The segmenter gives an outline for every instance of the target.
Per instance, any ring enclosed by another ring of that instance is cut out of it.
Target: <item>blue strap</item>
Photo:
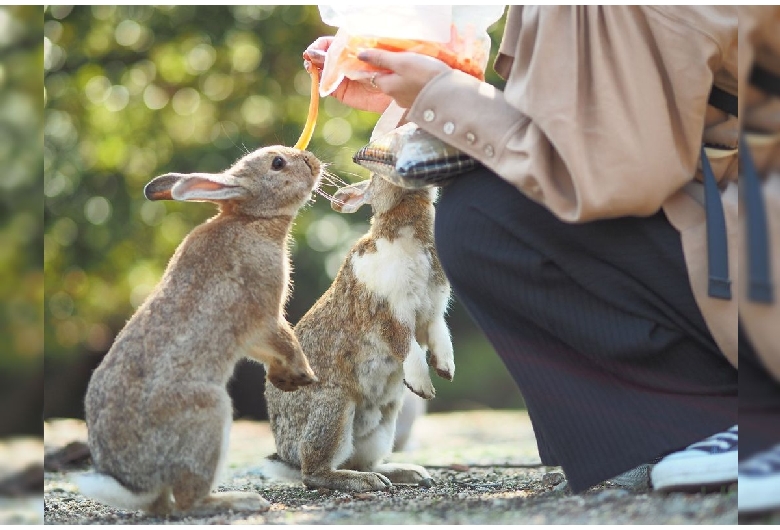
[[[769,249],[769,239],[765,206],[762,195],[760,180],[754,163],[745,140],[741,137],[739,155],[742,168],[742,190],[744,194],[744,203],[746,210],[746,223],[748,270],[748,297],[751,301],[769,304],[773,303],[773,288],[771,278],[771,263]]]
[[[731,300],[728,254],[728,245],[724,211],[719,190],[710,164],[706,154],[704,146],[701,147],[701,159],[705,188],[705,202],[707,241],[708,267],[709,282],[708,287],[708,295],[713,298]]]

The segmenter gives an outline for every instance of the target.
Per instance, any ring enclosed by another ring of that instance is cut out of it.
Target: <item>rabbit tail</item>
[[[107,505],[126,510],[146,510],[160,497],[161,491],[135,493],[127,489],[111,476],[99,473],[85,473],[72,477],[74,481],[83,495]]]
[[[263,460],[261,466],[262,474],[268,478],[284,482],[302,482],[302,474],[299,468],[293,466],[283,461],[276,452]]]

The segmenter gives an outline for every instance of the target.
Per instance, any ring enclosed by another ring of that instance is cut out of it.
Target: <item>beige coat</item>
[[[662,209],[680,232],[692,289],[714,339],[730,362],[737,367],[738,306],[737,241],[737,121],[706,104],[713,82],[730,93],[737,92],[737,10],[728,6],[510,6],[495,69],[507,82],[503,92],[458,70],[441,74],[426,86],[410,109],[406,118],[472,156],[565,221],[573,223],[625,216],[649,216]],[[705,140],[725,147],[709,151],[715,175],[720,184],[727,225],[732,300],[711,299],[707,294],[706,224],[701,185],[696,180],[703,133]]]
[[[740,9],[739,41],[740,99],[742,122],[747,132],[745,139],[749,147],[759,174],[762,178],[763,198],[766,211],[771,249],[770,259],[775,301],[772,305],[757,303],[746,296],[746,281],[741,290],[740,313],[745,331],[769,372],[780,382],[780,97],[770,97],[747,85],[749,72],[754,63],[780,76],[780,6],[752,6]],[[743,225],[741,229],[742,250],[740,254],[740,267],[747,271],[747,254],[745,250],[745,230]],[[744,222],[745,208],[740,208],[740,221]]]

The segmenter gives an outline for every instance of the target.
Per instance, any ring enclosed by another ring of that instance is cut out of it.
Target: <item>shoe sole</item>
[[[738,510],[740,514],[758,514],[780,510],[780,477],[776,475],[761,479],[757,479],[744,476],[740,476],[739,480],[738,501]]]
[[[655,465],[651,471],[651,479],[653,487],[656,491],[695,490],[702,488],[715,488],[737,482],[737,454],[728,454],[694,458],[688,458],[669,461],[662,461]]]

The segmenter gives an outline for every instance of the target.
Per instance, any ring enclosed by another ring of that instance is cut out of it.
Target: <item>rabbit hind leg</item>
[[[358,492],[385,490],[391,485],[390,480],[378,473],[337,468],[349,460],[354,451],[353,424],[355,413],[355,405],[343,396],[338,395],[324,398],[317,404],[316,413],[311,413],[299,450],[301,465],[302,480],[308,488],[324,488]]]
[[[173,488],[173,494],[175,501],[175,509],[173,513],[177,515],[193,515],[202,516],[229,511],[242,512],[248,511],[257,512],[267,511],[271,504],[257,493],[240,491],[220,492],[212,492],[212,485],[214,481],[214,476],[205,476],[185,468],[179,468]],[[216,464],[213,468],[216,474]]]
[[[163,516],[171,514],[175,509],[175,504],[172,497],[172,489],[166,486],[156,500],[152,502],[146,511],[152,515]]]
[[[257,493],[253,492],[235,491],[229,491],[227,492],[214,492],[201,499],[186,512],[187,515],[195,515],[200,516],[219,513],[223,513],[228,511],[241,512],[264,512],[269,510],[271,503]]]
[[[419,465],[403,463],[386,463],[376,465],[373,469],[374,472],[380,473],[386,477],[394,484],[413,484],[425,487],[430,487],[433,483],[433,479],[425,468]]]
[[[211,385],[191,384],[176,388],[174,397],[190,404],[191,408],[185,416],[185,420],[178,426],[179,434],[179,446],[176,450],[170,463],[168,473],[177,513],[209,513],[230,508],[231,503],[236,504],[231,509],[244,510],[248,506],[261,511],[268,503],[257,494],[244,494],[233,496],[211,494],[218,481],[226,461],[232,420],[232,406],[226,391]]]
[[[428,487],[434,482],[426,469],[418,465],[401,463],[380,463],[392,450],[396,422],[401,406],[400,400],[391,402],[382,409],[382,419],[377,427],[367,436],[360,440],[356,440],[353,461],[359,465],[360,459],[365,463],[359,469],[378,473],[390,480],[394,484],[414,484]]]

